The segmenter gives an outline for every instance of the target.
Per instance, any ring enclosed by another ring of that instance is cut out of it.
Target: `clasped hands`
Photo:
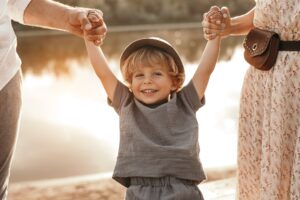
[[[87,40],[92,42],[96,45],[101,45],[105,37],[107,30],[106,24],[103,19],[103,14],[100,10],[94,9],[90,9],[76,8],[76,11],[72,14],[70,14],[69,22],[71,25],[73,30],[72,31],[74,34],[82,36]],[[229,35],[229,29],[231,25],[231,21],[230,14],[228,8],[224,7],[220,8],[216,6],[212,6],[208,12],[203,14],[203,19],[202,24],[203,28],[204,38],[208,40],[211,40],[218,36],[225,37]]]
[[[84,37],[84,39],[94,43],[94,44],[98,46],[102,44],[104,39],[106,35],[107,29],[106,25],[103,19],[103,13],[99,10],[95,9],[83,8],[73,8],[73,9],[69,15],[69,18],[70,32],[78,36]]]
[[[211,40],[218,36],[224,37],[228,36],[230,31],[229,29],[231,26],[231,20],[229,11],[227,7],[224,7],[220,8],[216,6],[212,6],[208,12],[203,14],[203,19],[202,23],[204,38],[208,40]]]

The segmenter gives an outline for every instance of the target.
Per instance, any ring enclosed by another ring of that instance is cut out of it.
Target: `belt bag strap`
[[[243,45],[245,50],[244,55],[245,60],[254,67],[260,70],[267,70],[271,69],[276,62],[278,51],[300,51],[300,41],[281,41],[279,35],[273,31],[269,31],[257,28],[252,28],[245,38]]]
[[[300,51],[300,41],[280,41],[279,48],[280,51]]]

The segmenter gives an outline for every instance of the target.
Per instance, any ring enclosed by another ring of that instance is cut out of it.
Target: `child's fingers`
[[[95,35],[86,35],[86,39],[90,41],[102,40],[105,38],[103,36]]]
[[[86,35],[85,39],[87,39],[87,40],[92,42],[96,45],[102,45],[103,42],[105,38],[105,36],[93,35]]]
[[[84,32],[85,39],[92,42],[96,45],[98,46],[102,44],[107,32],[107,28],[104,22],[103,23],[103,24],[99,26],[93,27],[93,29]]]
[[[207,29],[216,30],[214,31],[219,31],[223,29],[222,23],[221,25],[220,25],[209,22],[204,20],[202,23],[202,26],[205,30],[205,28]]]
[[[204,28],[203,30],[204,34],[209,35],[213,34],[217,35],[221,33],[222,31],[223,30],[212,29]]]
[[[204,34],[204,38],[207,40],[212,40],[216,38],[218,36],[215,34]]]

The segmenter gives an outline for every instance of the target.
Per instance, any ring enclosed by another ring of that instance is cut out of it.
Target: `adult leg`
[[[0,92],[0,200],[5,200],[7,195],[7,191],[10,171],[10,167],[12,159],[12,157],[15,147],[17,136],[19,121],[20,112],[21,104],[21,72],[19,71]]]

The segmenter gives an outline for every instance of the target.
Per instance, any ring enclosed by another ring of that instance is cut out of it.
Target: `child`
[[[196,112],[205,102],[204,94],[210,76],[214,69],[218,57],[220,42],[220,38],[208,41],[197,69],[192,79],[186,86],[182,87],[184,80],[184,68],[179,56],[173,47],[167,42],[159,38],[152,37],[137,40],[127,46],[122,54],[120,62],[122,74],[126,83],[126,86],[119,81],[111,71],[101,49],[86,40],[86,46],[90,60],[107,93],[110,106],[114,107],[120,118],[120,143],[117,161],[114,171],[113,178],[127,188],[126,200],[153,200],[168,199],[203,200],[202,195],[197,185],[206,178],[199,158],[198,127]]]

